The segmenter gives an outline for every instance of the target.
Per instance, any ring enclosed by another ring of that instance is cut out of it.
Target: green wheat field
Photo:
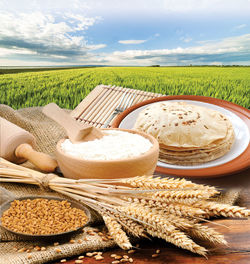
[[[12,71],[4,70],[0,70],[0,103],[8,105],[16,109],[35,106],[43,106],[53,101],[62,107],[72,109],[76,107],[87,94],[99,84],[113,85],[142,90],[169,95],[200,95],[218,98],[233,102],[247,108],[250,108],[250,67],[96,67],[92,68],[55,69],[51,70],[31,70],[15,73],[8,73]]]

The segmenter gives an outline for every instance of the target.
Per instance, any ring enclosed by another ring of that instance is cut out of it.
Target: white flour
[[[126,132],[124,131],[108,130],[104,132],[109,135],[106,135],[103,138],[81,143],[74,144],[67,138],[61,145],[62,150],[66,153],[72,156],[88,160],[109,160],[124,159],[139,156],[148,151],[152,147],[152,143],[147,139],[142,136],[135,134]]]

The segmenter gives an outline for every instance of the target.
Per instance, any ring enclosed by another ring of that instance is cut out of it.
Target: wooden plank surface
[[[224,234],[229,244],[228,247],[219,247],[211,249],[208,259],[196,255],[184,250],[178,248],[159,239],[155,239],[151,241],[140,241],[140,249],[137,250],[135,254],[127,254],[133,258],[133,264],[151,263],[156,264],[161,264],[165,263],[172,264],[181,264],[185,263],[200,264],[250,264],[250,219],[219,219],[213,221],[226,226],[216,226],[216,230]],[[239,200],[237,202],[238,205],[250,208],[250,169],[237,174],[214,179],[204,179],[196,180],[197,183],[201,183],[210,184],[226,190],[232,188],[242,188]],[[123,255],[128,253],[118,248],[113,249],[107,249],[107,251],[103,253],[104,260],[98,261],[92,258],[85,257],[83,263],[111,263],[114,259],[109,256],[112,254]],[[162,251],[157,258],[152,258],[152,253],[153,255],[158,248]],[[67,261],[66,264],[73,264],[77,258],[77,256]],[[213,224],[209,223],[210,226],[215,227]],[[59,261],[53,263],[59,264],[61,262]]]
[[[146,100],[162,96],[163,95],[150,92],[139,90],[114,86],[103,85],[99,85],[93,89],[81,102],[71,113],[71,116],[75,118],[78,122],[86,124],[90,124],[97,127],[102,127],[115,110],[124,94],[136,94],[132,104],[133,105]]]

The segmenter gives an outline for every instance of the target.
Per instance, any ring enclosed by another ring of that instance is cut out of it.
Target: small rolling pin
[[[44,153],[38,152],[33,149],[35,144],[35,140],[34,136],[25,130],[19,127],[3,118],[0,117],[0,157],[1,157],[7,160],[18,164],[24,162],[28,160],[40,169],[46,172],[53,172],[58,165],[55,159]]]

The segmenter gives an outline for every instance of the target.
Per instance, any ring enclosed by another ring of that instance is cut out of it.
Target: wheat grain
[[[127,250],[131,248],[132,248],[132,246],[126,234],[122,229],[121,225],[113,218],[107,215],[102,215],[104,221],[109,231],[109,232],[114,239],[115,241],[122,249]]]

